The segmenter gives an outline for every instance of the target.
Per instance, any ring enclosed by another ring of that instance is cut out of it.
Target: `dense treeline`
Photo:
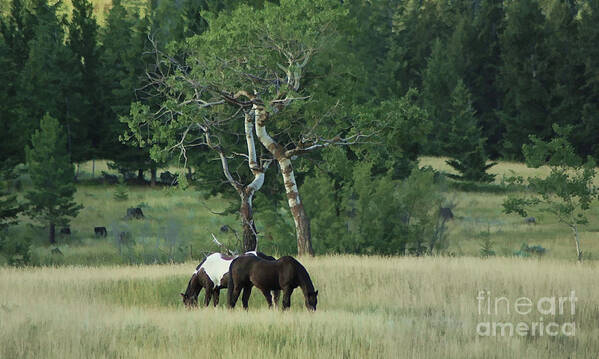
[[[426,237],[440,244],[439,225],[429,212],[444,202],[438,194],[419,187],[419,183],[432,181],[433,173],[411,172],[418,154],[445,155],[460,173],[459,179],[490,182],[489,159],[522,159],[522,147],[533,133],[540,139],[550,139],[553,124],[572,128],[569,140],[580,155],[599,158],[599,27],[599,2],[591,0],[442,0],[355,1],[320,1],[317,5],[336,9],[329,19],[332,36],[325,57],[315,57],[303,80],[312,101],[291,115],[314,119],[315,114],[328,114],[329,134],[371,133],[374,137],[360,145],[346,146],[301,158],[295,166],[298,185],[304,189],[309,213],[321,238],[320,250],[393,252],[406,250],[407,238],[417,238],[416,249]],[[72,7],[48,0],[13,0],[0,18],[0,80],[4,85],[0,91],[0,151],[5,168],[25,161],[25,149],[45,113],[59,120],[66,133],[68,151],[72,162],[109,158],[122,173],[150,171],[154,181],[157,169],[173,158],[153,153],[144,141],[171,141],[158,135],[132,141],[126,118],[136,111],[158,112],[170,104],[172,93],[159,92],[146,74],[157,72],[156,51],[164,51],[182,64],[189,59],[189,46],[227,54],[228,41],[217,36],[224,21],[238,21],[245,14],[278,5],[258,0],[113,1],[100,27],[88,0],[72,0]],[[290,230],[289,220],[281,220],[277,205],[285,197],[275,176],[266,176],[266,185],[255,201],[264,214],[263,224],[277,235]],[[199,182],[210,193],[233,193],[214,173],[220,173],[218,165],[206,160],[215,154],[200,148],[189,152],[189,165],[198,169]],[[303,133],[286,130],[297,123],[285,117],[276,124],[289,141]],[[430,197],[417,214],[409,197],[426,194]],[[388,198],[397,181],[408,177],[400,198]],[[390,205],[376,214],[372,206],[384,202]],[[341,230],[351,234],[345,240],[335,239]],[[285,31],[304,31],[300,24]],[[388,245],[399,237],[401,244]],[[239,176],[250,176],[247,168]],[[212,44],[220,40],[222,49]],[[298,8],[311,3],[298,2]]]
[[[360,67],[354,75],[362,81],[352,101],[370,104],[403,97],[411,87],[420,90],[419,105],[426,110],[435,128],[423,150],[432,155],[452,154],[457,151],[451,137],[453,128],[466,133],[492,158],[522,158],[521,147],[532,133],[546,139],[550,136],[552,123],[576,127],[572,140],[580,154],[599,156],[596,138],[599,110],[599,92],[597,55],[599,6],[596,1],[536,0],[499,1],[495,0],[415,0],[411,1],[344,1],[343,6],[350,12],[340,29]],[[130,102],[144,98],[145,72],[153,60],[147,56],[149,34],[164,47],[171,41],[181,41],[208,28],[207,14],[230,11],[244,2],[187,0],[175,3],[155,0],[147,3],[114,1],[101,27],[97,24],[90,1],[74,0],[70,14],[61,2],[13,0],[1,20],[0,47],[3,89],[0,98],[2,113],[2,157],[23,163],[26,142],[46,111],[59,119],[67,129],[72,161],[77,162],[98,158],[117,160],[133,168],[150,168],[147,157],[120,145],[118,138],[125,130],[117,117],[128,114]],[[469,103],[474,120],[456,124],[455,114]],[[250,6],[262,7],[262,1],[247,1]]]

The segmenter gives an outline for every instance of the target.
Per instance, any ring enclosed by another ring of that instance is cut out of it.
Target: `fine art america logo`
[[[478,302],[478,315],[490,320],[478,322],[476,329],[479,336],[556,336],[560,335],[569,336],[574,336],[576,331],[576,322],[572,321],[558,322],[557,319],[564,318],[569,314],[573,317],[575,313],[577,298],[573,289],[568,297],[557,296],[534,299],[527,297],[521,297],[513,299],[503,296],[491,296],[491,291],[479,291],[476,298]],[[499,315],[507,314],[513,319],[514,315],[525,316],[531,315],[534,321],[530,321],[518,320],[512,322],[508,321],[499,321]]]

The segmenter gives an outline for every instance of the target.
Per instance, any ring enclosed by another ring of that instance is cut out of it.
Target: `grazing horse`
[[[300,287],[304,295],[306,308],[311,311],[316,311],[318,291],[315,291],[309,275],[305,268],[295,259],[289,256],[285,256],[275,261],[267,261],[257,257],[251,256],[241,256],[232,261],[229,269],[228,292],[229,307],[233,309],[241,292],[243,289],[242,301],[243,307],[247,309],[252,286],[255,286],[262,291],[270,308],[272,304],[271,290],[283,290],[283,310],[290,308],[290,299],[294,289]]]
[[[230,264],[237,256],[230,257],[220,253],[213,253],[205,258],[197,267],[188,283],[185,293],[180,293],[186,307],[196,307],[199,294],[202,288],[206,288],[205,302],[205,306],[208,306],[211,299],[213,299],[213,303],[216,308],[219,302],[220,289],[228,287],[228,272]],[[243,255],[252,256],[274,261],[275,258],[256,251],[249,251]],[[279,290],[274,293],[276,299],[278,300]]]

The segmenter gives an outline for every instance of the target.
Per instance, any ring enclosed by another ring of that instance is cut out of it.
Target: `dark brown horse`
[[[219,299],[220,289],[228,287],[228,272],[230,263],[238,256],[231,257],[218,253],[213,253],[205,258],[196,268],[189,281],[185,293],[181,293],[185,307],[197,307],[199,294],[204,287],[206,291],[205,300],[205,306],[209,305],[211,299],[213,299],[213,303],[215,307],[219,304]],[[266,260],[275,260],[275,258],[256,251],[252,251],[244,254],[246,256],[256,256]],[[275,297],[278,301],[279,291],[275,291]]]
[[[295,259],[289,256],[285,256],[275,261],[268,261],[252,256],[243,256],[236,259],[232,262],[229,269],[228,298],[230,308],[234,307],[243,289],[242,301],[243,307],[247,309],[252,286],[255,286],[262,291],[270,308],[272,304],[271,290],[283,290],[283,310],[289,308],[292,293],[295,288],[300,287],[304,295],[306,308],[312,311],[316,310],[318,291],[315,291],[309,275],[305,268]]]

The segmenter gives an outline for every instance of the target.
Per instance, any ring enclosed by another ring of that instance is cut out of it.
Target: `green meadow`
[[[238,238],[233,231],[222,232],[222,226],[240,229],[236,214],[218,215],[232,204],[220,197],[205,197],[201,189],[191,188],[184,191],[171,187],[127,186],[128,199],[123,201],[113,200],[116,185],[89,184],[86,180],[92,179],[92,163],[88,162],[79,166],[79,178],[85,183],[78,186],[75,199],[85,207],[71,223],[71,236],[59,236],[57,246],[62,254],[52,254],[53,247],[48,247],[44,229],[31,226],[26,218],[15,230],[15,235],[32,237],[33,243],[32,259],[34,264],[48,265],[63,264],[84,265],[156,263],[178,262],[201,259],[203,255],[221,249],[212,240],[212,233],[224,244],[232,248],[238,244]],[[484,241],[490,241],[492,248],[498,256],[511,257],[524,245],[541,246],[547,250],[542,258],[570,261],[576,258],[574,242],[569,228],[557,222],[556,218],[540,213],[529,213],[536,218],[536,224],[526,223],[524,219],[516,215],[507,215],[502,212],[502,203],[508,194],[504,191],[492,189],[502,188],[502,182],[507,177],[515,174],[525,176],[548,174],[548,169],[530,169],[519,163],[501,162],[490,171],[496,175],[495,182],[487,192],[485,188],[465,191],[449,187],[445,189],[445,196],[457,206],[453,209],[454,219],[448,222],[449,236],[449,246],[442,254],[450,256],[479,256]],[[583,226],[580,234],[585,261],[594,261],[599,255],[599,205],[595,202],[589,212],[589,225]],[[259,245],[262,250],[278,255],[289,254],[289,248],[294,248],[294,238],[290,235],[284,238],[262,237]],[[452,172],[442,158],[423,157],[420,162],[420,166],[431,166],[443,172]],[[144,220],[124,220],[128,207],[141,207],[145,216]],[[94,178],[98,178],[102,171],[112,173],[104,161],[96,161],[94,168]],[[107,227],[108,236],[104,238],[94,236],[94,227]],[[265,228],[258,209],[255,214],[258,230]],[[130,239],[124,243],[118,240],[121,232],[130,233]],[[313,233],[313,240],[316,246],[319,240],[318,233]],[[0,256],[0,264],[5,260]],[[171,173],[177,168],[170,168]]]

